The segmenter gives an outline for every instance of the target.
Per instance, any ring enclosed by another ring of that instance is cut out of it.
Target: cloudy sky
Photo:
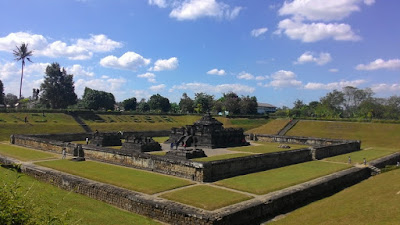
[[[74,76],[76,92],[80,98],[85,87],[112,92],[118,101],[132,97],[147,98],[153,94],[158,93],[178,102],[183,92],[193,97],[195,92],[204,92],[220,97],[221,93],[233,91],[241,95],[255,95],[259,101],[281,106],[291,106],[297,98],[306,102],[317,100],[331,90],[350,85],[361,88],[371,87],[378,96],[400,95],[400,1],[396,0],[211,0],[34,0],[5,1],[0,0],[0,79],[4,84],[6,93],[19,94],[20,62],[15,62],[11,50],[25,41],[33,51],[32,63],[27,62],[23,86],[23,96],[30,96],[33,88],[39,88],[44,76],[44,70],[49,63],[57,62]]]

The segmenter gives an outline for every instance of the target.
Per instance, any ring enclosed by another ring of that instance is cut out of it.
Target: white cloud
[[[117,42],[110,39],[106,36],[102,34],[98,35],[91,35],[91,38],[87,39],[77,39],[74,44],[68,45],[67,43],[58,40],[50,43],[48,41],[44,36],[36,34],[32,34],[24,32],[19,32],[15,33],[11,33],[4,37],[0,37],[0,51],[4,51],[11,52],[17,46],[24,42],[28,44],[28,48],[34,51],[34,56],[44,56],[54,58],[65,57],[71,60],[86,60],[92,57],[94,52],[107,52],[122,47],[122,43]]]
[[[71,67],[67,67],[66,70],[68,74],[73,74],[75,76],[84,76],[93,77],[95,75],[94,72],[88,71],[90,70],[85,70],[84,67],[78,64],[75,64]]]
[[[161,84],[159,85],[155,85],[150,87],[149,89],[154,92],[158,92],[164,90],[166,86],[165,84]]]
[[[382,83],[380,84],[376,84],[372,85],[371,89],[376,93],[391,93],[398,94],[400,91],[400,84],[388,84]]]
[[[291,39],[296,40],[300,40],[303,42],[314,42],[326,39],[332,39],[338,41],[357,41],[361,39],[360,37],[353,32],[351,26],[347,24],[341,23],[340,24],[336,23],[311,23],[307,24],[299,20],[285,19],[280,21],[278,25],[278,30],[274,34],[280,34],[284,33],[286,35]]]
[[[148,0],[148,4],[151,5],[155,5],[161,8],[165,8],[167,7],[167,3],[166,0]]]
[[[359,70],[370,70],[387,69],[400,69],[400,59],[393,59],[385,61],[386,60],[380,59],[376,59],[376,60],[366,65],[364,64],[360,64],[356,66],[356,69]]]
[[[340,70],[336,68],[331,68],[333,69],[329,69],[329,72],[336,73]]]
[[[255,80],[259,81],[269,79],[269,76],[257,76],[256,75]]]
[[[291,71],[280,70],[269,76],[269,77],[271,80],[271,81],[263,86],[268,87],[273,87],[277,88],[286,87],[297,87],[302,85],[302,82],[298,80],[295,79],[297,78],[296,74]]]
[[[187,90],[195,92],[203,92],[215,94],[218,94],[230,92],[234,92],[238,94],[247,94],[252,93],[256,90],[254,89],[256,88],[245,85],[237,84],[228,84],[214,85],[203,83],[199,83],[196,82],[192,83],[183,83],[180,85],[175,85],[168,91],[172,92],[176,90]]]
[[[323,65],[326,64],[332,60],[331,55],[328,53],[321,52],[319,55],[319,57],[315,56],[314,57],[315,53],[307,51],[300,56],[295,63],[296,64],[302,64],[310,62],[313,62],[319,65]]]
[[[244,72],[239,73],[237,76],[238,80],[239,79],[251,80],[255,78],[254,75],[251,74],[243,71]]]
[[[122,85],[127,81],[123,78],[110,78],[108,79],[92,79],[88,80],[82,79],[78,79],[75,83],[75,89],[76,93],[78,96],[82,96],[84,91],[84,88],[87,87],[97,90],[99,90],[107,92],[114,92],[120,90]]]
[[[100,64],[104,67],[112,68],[116,69],[120,69],[136,71],[139,67],[146,66],[150,63],[151,59],[147,59],[140,55],[134,52],[127,52],[118,58],[115,56],[111,55],[104,58],[100,60]]]
[[[148,82],[153,83],[157,82],[156,81],[155,79],[156,75],[153,73],[143,73],[145,74],[141,74],[137,75],[137,77],[142,78],[146,78]]]
[[[168,59],[161,59],[157,60],[154,64],[154,67],[150,68],[149,71],[158,71],[169,70],[173,70],[177,68],[179,64],[179,62],[177,58],[176,57],[172,57]]]
[[[366,83],[366,81],[364,80],[355,80],[351,81],[343,81],[327,83],[328,84],[310,82],[305,85],[304,87],[305,89],[314,90],[327,90],[342,89],[343,87],[350,86],[356,87],[362,84]]]
[[[216,0],[188,0],[184,1],[176,1],[172,4],[173,8],[170,13],[170,17],[175,18],[178,20],[195,20],[199,18],[206,17],[213,17],[227,19],[231,20],[237,17],[240,12],[242,8],[240,7],[233,7],[233,8],[226,4],[221,2],[217,2]]]
[[[207,74],[212,75],[217,75],[222,76],[226,74],[225,70],[221,69],[219,71],[216,67],[215,69],[213,69],[207,72]]]
[[[279,10],[279,15],[287,15],[314,21],[318,20],[327,21],[337,20],[341,20],[347,17],[354,12],[361,11],[360,6],[363,3],[367,5],[371,5],[376,1],[372,0],[336,0],[332,1],[326,0],[295,0],[290,2],[285,1],[283,5]]]
[[[251,32],[251,36],[256,37],[257,37],[267,32],[268,30],[268,28],[264,27],[263,28],[255,29],[254,28]]]
[[[8,62],[4,64],[0,64],[0,80],[4,81],[12,79],[14,75],[14,77],[20,73],[20,71],[17,67],[15,62]]]
[[[21,71],[20,67],[20,63],[12,62],[8,62],[4,64],[0,64],[0,80],[4,81],[8,81],[13,80],[17,81],[20,79]],[[26,65],[24,69],[24,77],[25,79],[31,76],[38,76],[43,77],[45,74],[45,70],[48,65],[51,65],[48,63],[31,63]]]

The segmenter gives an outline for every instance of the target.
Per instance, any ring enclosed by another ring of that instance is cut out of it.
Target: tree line
[[[280,108],[275,114],[278,116],[299,117],[323,118],[327,119],[340,118],[376,119],[381,119],[400,120],[400,96],[393,96],[385,98],[374,97],[375,93],[369,88],[361,89],[350,86],[346,86],[341,91],[337,90],[334,90],[321,97],[319,101],[312,101],[306,105],[302,100],[297,99],[292,108],[284,107]]]

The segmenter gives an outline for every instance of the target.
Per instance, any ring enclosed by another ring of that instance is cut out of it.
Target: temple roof
[[[223,124],[211,116],[211,114],[207,113],[209,114],[204,115],[201,119],[195,122],[194,125],[204,125],[211,126],[209,125],[218,126],[222,126]]]

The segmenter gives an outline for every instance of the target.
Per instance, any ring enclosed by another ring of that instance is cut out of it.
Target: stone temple
[[[209,114],[205,114],[201,119],[197,121],[192,125],[186,125],[186,127],[176,128],[172,128],[169,138],[166,142],[169,143],[173,143],[178,146],[191,147],[219,148],[228,147],[249,145],[245,138],[242,128],[238,129],[232,128],[224,128],[222,123],[215,119]]]

